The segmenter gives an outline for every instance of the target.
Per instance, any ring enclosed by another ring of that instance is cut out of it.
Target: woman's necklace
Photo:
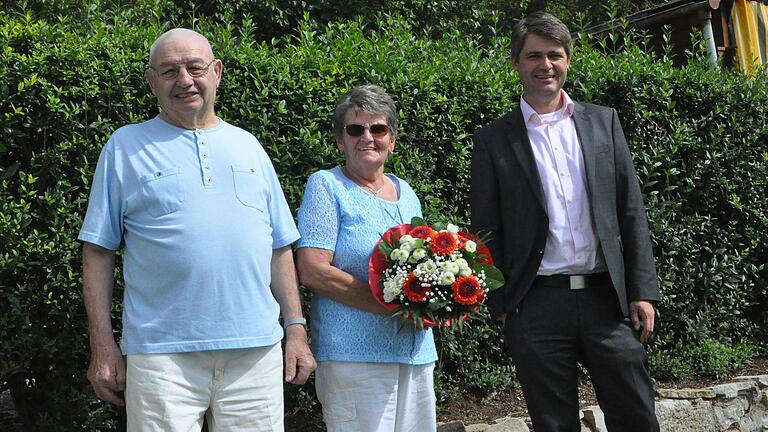
[[[377,196],[384,188],[384,186],[374,190],[375,189],[370,186],[365,186],[365,188],[369,190],[374,196]]]
[[[369,185],[363,184],[354,179],[350,174],[345,165],[340,168],[344,174],[351,180],[358,185],[365,189],[374,196],[378,196],[378,194],[382,192],[386,185],[386,178],[383,182],[382,186],[377,189]]]
[[[389,201],[385,199],[376,199],[383,220],[387,228],[394,222],[395,225],[403,223],[402,216],[400,212],[400,206],[398,202]],[[387,182],[386,175],[382,186],[378,188],[363,184],[352,177],[346,166],[342,166],[341,169],[343,174],[354,183],[374,196],[378,198],[378,194],[382,192],[386,186]]]

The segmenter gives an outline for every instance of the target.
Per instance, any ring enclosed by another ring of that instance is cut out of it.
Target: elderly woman
[[[335,106],[333,132],[338,147],[345,155],[345,165],[314,173],[309,177],[299,214],[299,228],[301,239],[298,244],[297,263],[301,283],[315,293],[312,303],[312,343],[318,363],[315,379],[316,390],[328,431],[436,431],[436,403],[433,386],[433,368],[437,357],[431,330],[418,329],[388,316],[388,311],[377,303],[368,287],[367,274],[369,257],[381,234],[394,225],[410,222],[412,217],[421,215],[420,202],[408,183],[392,174],[384,174],[385,162],[394,149],[397,132],[397,111],[392,98],[377,85],[358,86],[340,97]]]

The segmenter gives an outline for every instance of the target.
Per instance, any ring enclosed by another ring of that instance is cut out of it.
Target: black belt
[[[537,276],[534,281],[534,285],[548,286],[553,287],[575,289],[581,289],[598,286],[605,286],[611,284],[611,279],[608,272],[577,275],[559,275]]]

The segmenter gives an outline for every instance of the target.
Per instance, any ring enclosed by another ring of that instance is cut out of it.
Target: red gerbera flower
[[[486,291],[482,289],[479,289],[477,293],[476,300],[477,303],[484,303],[486,298]]]
[[[483,290],[481,290],[479,281],[473,276],[459,276],[452,285],[453,298],[460,304],[465,305],[471,305],[477,303],[479,297],[480,299],[484,294]]]
[[[434,236],[435,234],[434,229],[426,225],[422,225],[424,226],[419,226],[412,229],[408,234],[413,237],[425,240]]]
[[[430,244],[430,248],[433,253],[439,255],[448,255],[458,249],[458,242],[455,236],[450,233],[446,231],[441,232],[437,233],[433,236]]]
[[[421,281],[412,274],[409,274],[407,278],[403,281],[403,292],[410,301],[415,302],[420,302],[426,300],[427,296],[431,289],[422,285]]]

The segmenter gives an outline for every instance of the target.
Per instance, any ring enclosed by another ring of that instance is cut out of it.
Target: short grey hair
[[[531,14],[517,22],[513,28],[512,33],[512,39],[510,52],[511,58],[515,61],[519,61],[519,56],[525,41],[526,35],[531,34],[555,40],[561,43],[566,53],[567,58],[570,59],[572,52],[572,40],[570,32],[567,26],[556,17],[546,12],[540,11]]]
[[[199,33],[189,29],[181,28],[175,28],[170,30],[169,30],[159,36],[150,47],[148,64],[151,64],[155,53],[158,47],[163,43],[170,39],[180,37],[188,37],[199,38],[205,42],[212,59],[215,58],[210,43],[206,37]]]
[[[377,85],[361,85],[352,89],[337,99],[334,110],[333,127],[333,134],[336,139],[340,140],[342,136],[346,114],[351,109],[376,116],[382,115],[386,117],[387,124],[391,132],[393,139],[397,137],[398,114],[396,106],[392,98],[387,92]]]

